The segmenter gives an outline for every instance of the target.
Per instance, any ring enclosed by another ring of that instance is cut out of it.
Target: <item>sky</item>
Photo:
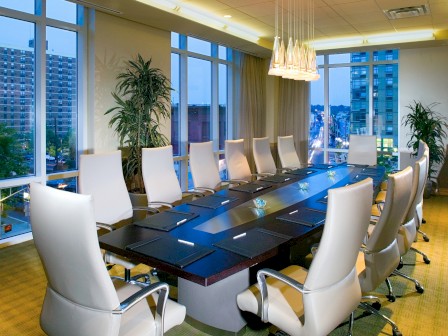
[[[35,34],[34,29],[34,24],[32,23],[0,16],[0,44],[16,48],[27,48],[30,40],[34,39]],[[72,57],[76,57],[76,33],[51,27],[47,27],[46,36],[48,43],[48,48],[47,53]],[[48,17],[59,20],[71,23],[76,23],[76,4],[61,0],[47,0],[47,9]],[[0,0],[0,6],[29,13],[34,13],[34,0]]]
[[[350,67],[342,67],[340,68],[330,68],[329,71],[329,91],[331,94],[329,97],[329,104],[335,106],[341,105],[350,106],[350,94],[351,90],[350,85]],[[323,69],[319,69],[320,79],[316,81],[311,82],[311,96],[310,100],[312,105],[324,105],[324,85],[325,75]],[[341,54],[339,55],[330,55],[329,64],[344,63],[350,63],[350,54]],[[317,64],[321,65],[325,62],[322,55],[317,57]]]
[[[193,57],[189,57],[188,62],[188,100],[189,104],[198,104],[211,105],[211,61]],[[218,100],[220,105],[226,104],[227,92],[227,87],[226,64],[219,64],[218,71]],[[199,40],[190,36],[187,40],[189,51],[208,56],[211,56],[211,43],[206,41]],[[171,56],[171,81],[172,85],[175,89],[179,88],[179,56],[176,54]],[[226,48],[222,46],[218,46],[218,58],[226,60]],[[179,44],[178,34],[173,32],[171,44],[173,48],[178,48]],[[172,96],[172,103],[179,103],[179,95],[176,91]]]
[[[189,85],[188,98],[189,104],[211,104],[210,62],[191,57],[188,63],[189,71]],[[15,48],[27,48],[30,40],[34,39],[35,34],[33,23],[13,19],[0,16],[0,44]],[[47,53],[72,57],[76,57],[76,33],[61,29],[51,27],[47,27],[46,38],[48,45]],[[330,105],[350,105],[350,78],[349,67],[338,69],[330,69],[330,101]],[[47,0],[47,17],[71,23],[76,23],[76,4],[63,0]],[[29,13],[34,13],[34,0],[0,0],[0,6]],[[311,104],[324,104],[324,75],[322,69],[320,72],[321,78],[317,81],[311,83]],[[210,43],[189,37],[188,42],[190,51],[210,56]],[[227,87],[224,67],[220,65],[219,74],[219,103],[224,105]],[[347,54],[332,56],[331,63],[350,62]],[[218,52],[220,58],[225,59],[225,47],[219,45]],[[172,62],[172,74],[179,73],[179,65]],[[179,45],[177,34],[173,34],[172,46]],[[172,77],[172,83],[174,87],[178,87],[178,78]],[[179,97],[175,94],[173,98],[173,103],[178,102]],[[318,56],[318,64],[323,63],[323,56]]]

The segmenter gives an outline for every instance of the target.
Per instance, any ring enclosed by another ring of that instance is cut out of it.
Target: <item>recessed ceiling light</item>
[[[232,18],[232,15],[227,15],[229,14],[225,15],[224,14],[224,18]]]

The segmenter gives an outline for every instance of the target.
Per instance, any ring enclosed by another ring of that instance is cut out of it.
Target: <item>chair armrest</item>
[[[173,206],[171,203],[159,201],[152,201],[147,204],[150,206],[164,206],[170,208],[174,207]]]
[[[114,228],[113,225],[97,222],[96,223],[97,228],[101,228],[111,232],[111,231],[115,230],[115,226]]]
[[[147,206],[133,206],[132,210],[139,211],[145,211],[153,213],[157,213],[160,211],[156,208],[154,208]]]
[[[291,171],[299,169],[311,167],[308,165],[301,165],[297,167],[286,167],[280,168],[283,170],[289,172],[287,171]]]
[[[189,190],[185,192],[182,192],[182,195],[185,196],[191,196],[191,195],[199,197],[203,197],[205,196],[204,192],[197,191],[193,190]]]
[[[258,173],[254,174],[251,175],[254,175],[258,177],[266,177],[273,176],[276,174],[272,173]]]
[[[364,246],[363,246],[361,247],[360,248],[360,252],[362,252],[364,254],[373,254],[373,252],[369,250]]]
[[[313,259],[316,255],[319,247],[319,243],[314,243],[316,244],[312,244],[311,248],[310,246],[310,251],[312,255]]]
[[[246,180],[241,180],[235,179],[237,180],[224,180],[221,182],[226,182],[230,184],[235,184],[239,185],[251,182]]]
[[[209,192],[213,194],[215,193],[215,190],[211,188],[203,187],[196,187],[192,190],[200,193]]]
[[[113,314],[121,314],[125,313],[136,304],[143,299],[156,292],[158,292],[158,299],[154,318],[156,326],[156,336],[163,336],[164,328],[164,313],[169,291],[169,287],[168,284],[162,282],[158,282],[143,288],[126,299],[120,303],[119,308],[113,311]]]
[[[381,203],[376,203],[377,205],[377,207],[380,213],[381,214],[384,208],[385,202],[379,202]]]
[[[271,176],[275,174],[267,173],[252,173],[251,176],[256,177],[262,177]]]
[[[243,181],[245,180],[238,181],[240,180],[223,180],[219,183],[222,185],[223,184],[232,184],[239,185],[247,182]]]
[[[219,189],[223,187],[225,185],[231,185],[229,184],[236,185],[240,185],[245,183],[249,183],[249,181],[243,180],[222,180],[214,187],[218,189]],[[216,192],[216,190],[212,188],[197,186],[199,187],[194,187],[193,191],[204,192],[204,191],[207,192],[213,193],[212,194]]]
[[[268,322],[268,306],[269,308],[268,295],[266,281],[266,277],[272,277],[303,293],[307,292],[301,283],[277,271],[268,268],[264,268],[257,272],[257,281],[259,285],[261,296],[261,320],[264,322]]]

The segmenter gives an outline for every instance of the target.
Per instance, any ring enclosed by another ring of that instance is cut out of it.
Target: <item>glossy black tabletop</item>
[[[210,207],[202,200],[202,204],[183,204],[174,208],[175,212],[193,213],[195,216],[167,231],[152,229],[131,224],[99,237],[100,246],[105,249],[143,263],[204,286],[210,285],[246,268],[275,257],[281,249],[286,249],[322,229],[323,223],[312,226],[279,219],[279,216],[292,214],[299,209],[317,210],[324,213],[326,209],[326,195],[328,189],[344,186],[369,177],[373,178],[375,187],[380,185],[385,171],[383,167],[360,167],[341,165],[333,167],[319,166],[306,168],[294,174],[287,174],[275,181],[256,181],[253,190],[259,189],[258,185],[265,187],[255,192],[240,191],[238,188],[222,190],[218,192]],[[155,242],[169,254],[177,244],[200,247],[202,252],[207,251],[192,261],[185,263],[165,262],[158,256],[140,253],[130,247],[147,243]],[[237,243],[240,238],[256,240],[249,243],[258,246],[247,253],[234,253],[224,247]],[[256,197],[267,202],[264,209],[258,209],[253,201]],[[268,250],[262,248],[265,237]]]

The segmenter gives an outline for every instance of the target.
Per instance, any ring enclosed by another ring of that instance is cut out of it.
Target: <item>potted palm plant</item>
[[[119,138],[120,146],[123,150],[123,172],[130,192],[145,193],[142,175],[142,148],[165,146],[170,142],[161,131],[160,122],[170,117],[171,82],[161,70],[151,66],[151,59],[146,60],[139,54],[135,60],[126,61],[126,70],[118,74],[116,88],[112,95],[117,105],[104,113],[113,115],[109,122],[109,127],[113,127]]]
[[[414,151],[413,155],[417,154],[419,144],[419,140],[425,141],[429,148],[429,170],[428,177],[431,183],[435,183],[435,174],[437,171],[435,166],[444,162],[446,153],[445,152],[444,139],[446,139],[448,126],[447,119],[435,111],[434,108],[439,103],[432,103],[426,106],[424,106],[421,102],[415,101],[410,105],[406,107],[410,109],[410,113],[403,117],[403,125],[409,127],[411,132],[410,135],[411,136],[407,144]]]

